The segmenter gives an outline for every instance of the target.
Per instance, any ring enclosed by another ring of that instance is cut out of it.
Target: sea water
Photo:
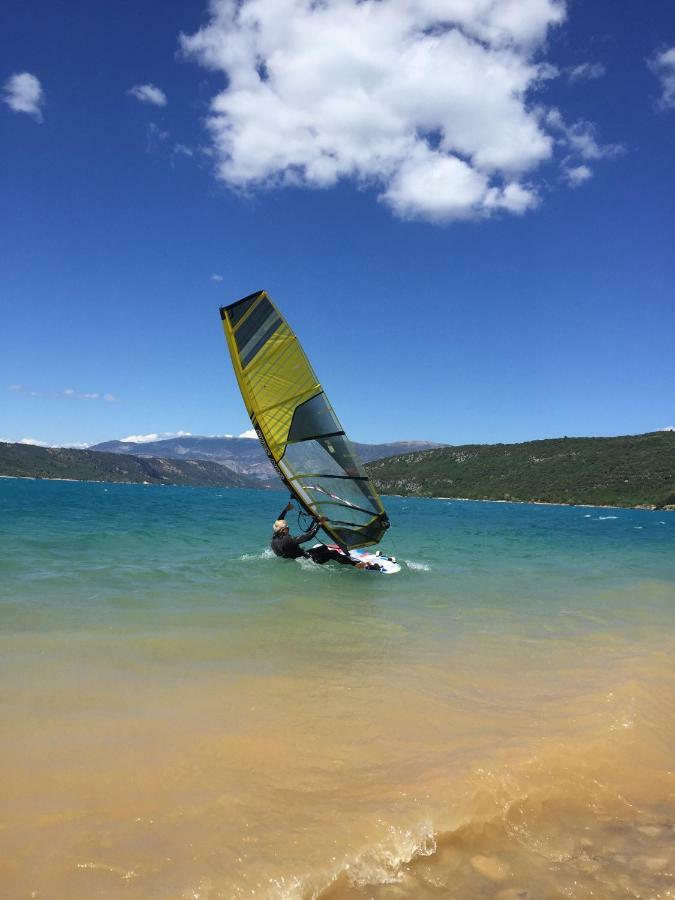
[[[393,525],[382,546],[403,563],[397,576],[274,558],[268,548],[271,525],[287,498],[277,492],[2,479],[0,483],[1,708],[0,895],[13,898],[437,898],[672,897],[675,866],[675,672],[675,514],[652,511],[384,498]]]

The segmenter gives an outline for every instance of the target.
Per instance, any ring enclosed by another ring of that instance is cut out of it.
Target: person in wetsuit
[[[340,552],[323,544],[306,550],[300,545],[315,537],[322,524],[326,521],[325,517],[315,518],[312,525],[305,533],[295,537],[291,536],[288,525],[284,517],[287,512],[293,508],[293,503],[289,502],[274,523],[271,547],[276,556],[288,559],[296,559],[302,557],[309,558],[318,564],[323,564],[331,560],[359,568],[381,568],[375,564],[368,564],[351,559],[348,555]]]

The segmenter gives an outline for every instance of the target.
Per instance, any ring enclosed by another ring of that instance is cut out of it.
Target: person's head
[[[280,535],[287,534],[289,530],[288,526],[286,521],[282,519],[275,521],[273,525],[273,531],[275,535]]]

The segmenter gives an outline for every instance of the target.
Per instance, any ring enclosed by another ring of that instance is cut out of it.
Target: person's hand
[[[323,516],[319,517],[318,517],[317,521],[322,525],[328,521],[327,517]]]
[[[293,505],[292,501],[289,501],[285,508],[286,513],[287,512],[294,508]]]

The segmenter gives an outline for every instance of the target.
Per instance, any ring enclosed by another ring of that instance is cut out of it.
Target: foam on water
[[[398,827],[391,825],[387,826],[387,836],[377,845],[364,851],[351,862],[345,866],[344,873],[350,883],[356,886],[362,886],[400,883],[403,879],[405,867],[416,858],[432,856],[436,851],[436,839],[431,823],[426,821],[411,827]]]
[[[427,563],[413,560],[403,560],[408,568],[414,571],[422,571],[427,572],[431,571],[431,565]]]
[[[267,547],[258,553],[245,553],[239,556],[239,560],[249,562],[254,561],[274,559],[275,555],[271,548]]]

